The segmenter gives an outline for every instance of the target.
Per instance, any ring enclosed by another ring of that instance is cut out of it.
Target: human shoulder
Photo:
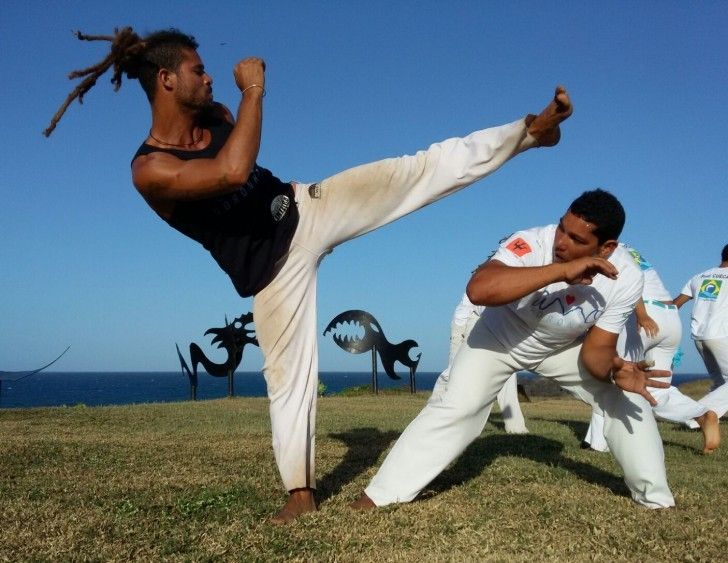
[[[619,273],[617,280],[620,285],[639,283],[642,284],[644,276],[640,265],[632,253],[632,248],[619,244],[610,256],[609,261],[617,268]]]
[[[547,225],[523,230],[519,230],[500,240],[500,247],[505,249],[518,256],[523,256],[532,252],[537,252],[548,246],[552,246],[556,225]]]
[[[550,225],[543,227],[538,227],[517,231],[501,239],[498,247],[489,258],[503,263],[510,266],[529,266],[542,265],[552,260],[553,238],[556,226]]]

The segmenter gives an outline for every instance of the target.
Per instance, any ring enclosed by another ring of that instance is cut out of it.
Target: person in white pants
[[[233,66],[237,89],[237,116],[213,99],[212,81],[197,50],[195,38],[176,29],[164,29],[140,37],[129,27],[117,28],[113,36],[76,34],[79,39],[112,41],[111,52],[99,63],[71,74],[85,78],[68,96],[43,134],[50,135],[73,99],[82,97],[108,68],[114,67],[113,84],[121,87],[122,75],[139,80],[151,107],[151,128],[132,160],[132,180],[137,190],[154,212],[173,228],[201,244],[228,275],[240,296],[253,296],[256,333],[264,358],[264,370],[269,398],[274,454],[282,480],[290,496],[272,522],[287,523],[304,513],[316,510],[314,461],[317,383],[316,277],[319,263],[335,246],[406,215],[487,176],[517,154],[536,146],[554,146],[560,139],[559,124],[573,113],[566,89],[558,87],[552,101],[538,116],[530,114],[512,123],[437,143],[415,154],[359,166],[310,185],[283,182],[257,163],[261,139],[266,64],[260,57],[246,57]],[[294,136],[305,144],[305,135]]]
[[[429,402],[437,402],[441,401],[447,387],[451,366],[458,349],[468,337],[473,327],[481,315],[484,307],[472,304],[465,293],[454,311],[451,323],[450,348],[447,368],[438,377],[433,387]],[[513,434],[525,434],[529,433],[520,405],[518,397],[517,375],[515,372],[506,382],[503,387],[498,393],[496,399],[500,409],[506,433]]]
[[[637,362],[647,359],[656,369],[673,372],[673,359],[678,349],[682,334],[682,327],[677,308],[672,302],[670,295],[652,264],[635,248],[619,243],[631,255],[644,276],[643,299],[637,303],[636,307],[619,336],[617,350],[621,357]],[[654,415],[669,421],[683,423],[694,421],[703,432],[703,453],[712,453],[720,445],[720,434],[717,414],[705,406],[680,392],[678,388],[671,385],[668,389],[653,389],[652,394],[657,403],[653,408]],[[582,445],[596,451],[607,452],[608,448],[604,434],[604,416],[593,410],[590,424]]]
[[[71,74],[84,78],[61,105],[44,134],[49,137],[74,98],[82,98],[108,68],[114,67],[113,85],[120,88],[123,75],[138,80],[150,104],[152,126],[131,160],[132,182],[154,213],[176,230],[202,245],[227,275],[242,298],[252,296],[257,338],[264,356],[264,372],[269,396],[274,455],[289,499],[272,521],[283,524],[317,508],[314,493],[316,485],[314,463],[317,380],[316,279],[319,262],[337,245],[382,226],[481,179],[518,154],[533,147],[556,145],[560,138],[559,124],[573,113],[566,89],[558,87],[551,103],[538,115],[530,114],[507,125],[486,129],[434,144],[416,154],[358,166],[311,185],[283,181],[257,163],[261,140],[266,63],[259,57],[247,57],[234,64],[233,73],[238,92],[237,115],[213,99],[212,78],[205,69],[195,37],[169,27],[140,37],[129,27],[121,27],[111,35],[76,34],[80,40],[112,42],[111,51],[101,62]]]
[[[401,435],[361,497],[351,504],[354,509],[367,509],[411,500],[453,461],[482,431],[487,415],[484,407],[491,404],[505,381],[517,370],[528,370],[553,379],[576,396],[605,414],[605,432],[610,449],[624,472],[625,481],[634,501],[649,508],[674,507],[674,499],[667,483],[662,443],[650,404],[656,404],[647,386],[665,387],[669,384],[649,378],[670,376],[667,371],[645,371],[641,365],[617,357],[616,349],[618,334],[642,293],[643,277],[629,255],[616,244],[626,216],[617,198],[602,190],[592,190],[575,199],[558,224],[517,232],[505,240],[489,260],[475,271],[466,289],[470,301],[487,307],[455,357],[446,391],[440,404],[428,403]]]
[[[718,267],[709,269],[696,275],[687,282],[680,294],[673,301],[678,308],[694,298],[691,320],[691,336],[712,381],[710,393],[698,400],[707,408],[715,412],[718,417],[723,417],[728,410],[728,336],[728,244],[721,251],[721,262]]]

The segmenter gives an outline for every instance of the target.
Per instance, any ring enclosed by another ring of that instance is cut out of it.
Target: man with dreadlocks
[[[449,139],[411,156],[394,158],[350,169],[314,184],[284,183],[256,163],[260,144],[263,100],[265,93],[265,63],[259,58],[245,58],[234,67],[235,82],[241,93],[236,120],[225,106],[212,101],[212,79],[206,72],[194,38],[175,30],[155,32],[142,39],[126,28],[107,38],[78,35],[80,39],[108,39],[113,42],[112,53],[100,64],[75,74],[88,77],[67,99],[46,133],[50,133],[72,98],[83,95],[106,69],[114,65],[114,85],[119,86],[122,72],[139,80],[151,104],[152,122],[148,136],[134,156],[132,166],[133,183],[152,209],[169,225],[202,244],[231,279],[241,297],[254,296],[255,331],[265,358],[264,372],[268,390],[275,459],[289,497],[274,522],[288,522],[307,512],[316,510],[314,462],[315,426],[318,367],[315,306],[317,269],[321,259],[337,245],[390,222],[481,179],[519,153],[533,147],[555,145],[560,139],[559,124],[573,113],[566,89],[558,87],[553,99],[538,117],[532,114],[504,126],[477,131],[464,138]]]

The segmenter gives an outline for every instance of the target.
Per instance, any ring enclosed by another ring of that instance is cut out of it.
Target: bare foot
[[[704,443],[703,452],[705,454],[712,454],[719,446],[720,442],[719,419],[716,413],[710,410],[703,415],[695,419],[698,423],[703,434]]]
[[[573,107],[569,98],[568,94],[563,86],[557,86],[553,100],[547,106],[537,117],[531,114],[526,118],[526,124],[528,128],[528,133],[536,139],[538,146],[554,146],[560,141],[560,131],[559,124],[568,118],[573,113]]]
[[[278,514],[271,519],[272,524],[286,524],[291,522],[300,516],[305,513],[317,511],[318,509],[314,496],[314,489],[305,488],[290,490],[288,501]]]
[[[361,497],[350,504],[350,508],[357,510],[369,510],[377,507],[375,504],[366,494],[367,493],[362,493]]]

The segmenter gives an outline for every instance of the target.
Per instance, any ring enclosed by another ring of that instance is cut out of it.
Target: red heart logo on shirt
[[[567,304],[567,305],[571,305],[575,300],[575,297],[572,295],[567,294],[565,299]]]

